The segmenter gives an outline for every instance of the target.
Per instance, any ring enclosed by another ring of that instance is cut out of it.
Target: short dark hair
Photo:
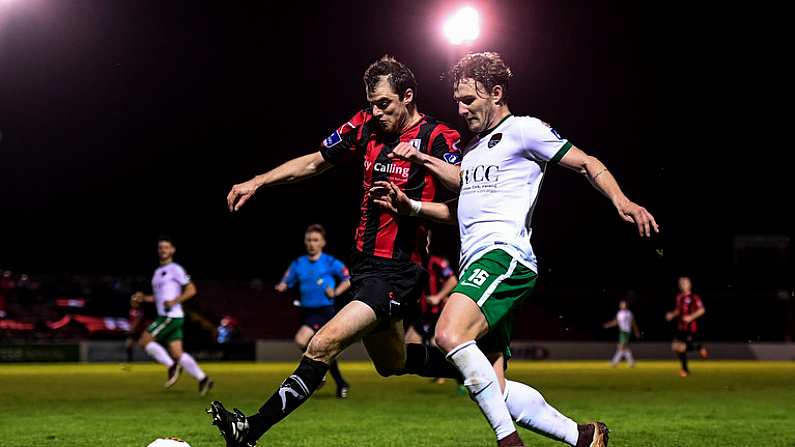
[[[407,89],[412,89],[415,99],[417,92],[417,83],[413,72],[405,65],[390,55],[385,55],[371,64],[366,70],[363,77],[368,92],[373,92],[381,77],[385,77],[393,90],[399,97],[402,100]]]
[[[308,226],[305,232],[305,234],[306,234],[314,232],[321,234],[325,240],[326,234],[325,230],[323,226],[319,224],[313,224]]]
[[[454,88],[465,78],[469,78],[481,83],[486,87],[488,93],[493,87],[500,85],[504,91],[503,95],[506,96],[509,80],[513,76],[511,70],[505,63],[499,54],[495,52],[468,53],[452,67],[448,75],[452,80]]]
[[[157,243],[163,242],[167,242],[171,244],[172,246],[176,247],[176,246],[172,237],[168,235],[164,234],[162,234],[158,236]]]

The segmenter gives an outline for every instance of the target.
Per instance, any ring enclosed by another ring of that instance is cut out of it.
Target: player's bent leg
[[[357,301],[349,303],[315,334],[309,344],[306,352],[296,370],[288,378],[283,381],[279,388],[254,415],[246,417],[236,409],[232,412],[227,411],[220,402],[214,401],[208,411],[212,416],[212,423],[217,426],[229,446],[251,446],[271,427],[283,419],[310,397],[318,387],[329,368],[329,362],[348,346],[376,327],[377,319],[375,313],[369,306]]]
[[[375,312],[367,305],[354,299],[342,309],[314,335],[308,345],[305,357],[326,363],[335,357],[351,344],[357,341],[370,332],[377,325],[377,318]]]
[[[169,341],[168,348],[170,357],[173,361],[173,365],[168,368],[167,380],[164,384],[164,388],[170,388],[176,383],[181,375],[183,367],[182,363],[180,359],[183,353],[181,339]]]
[[[519,426],[553,439],[567,443],[572,446],[576,445],[579,435],[577,423],[565,416],[549,405],[538,391],[525,384],[508,380],[506,384],[504,395],[505,401],[511,415]]]
[[[682,377],[686,377],[689,375],[689,371],[687,355],[687,344],[681,341],[676,340],[672,344],[672,349],[680,361],[681,367],[679,374]]]
[[[447,358],[457,367],[464,379],[464,384],[473,400],[477,403],[495,432],[499,445],[523,445],[518,437],[510,414],[504,400],[499,377],[495,371],[492,363],[478,347],[475,340],[488,333],[488,322],[475,301],[460,293],[454,293],[449,299],[442,312],[436,328],[436,338],[438,346],[447,353]]]
[[[347,398],[350,390],[350,385],[345,381],[339,368],[339,363],[336,358],[330,361],[329,368],[329,372],[332,376],[335,382],[336,388],[336,397],[342,399]]]
[[[178,360],[182,355],[184,353],[183,349],[182,340],[180,339],[170,341],[168,347],[169,347],[169,351],[173,359]]]
[[[406,357],[406,348],[404,338],[403,323],[399,320],[393,322],[386,329],[371,333],[363,338],[363,343],[371,359],[378,374],[384,377],[395,375],[400,375],[405,373]]]
[[[440,315],[435,332],[435,339],[438,346],[446,353],[466,342],[477,339],[486,334],[488,330],[488,324],[481,310],[473,300],[461,293],[454,293],[448,300]]]
[[[442,381],[446,378],[453,378],[457,380],[462,381],[460,374],[456,367],[447,360],[444,354],[435,343],[431,344],[426,343],[418,329],[412,324],[406,332],[405,337],[405,348],[406,354],[405,365],[403,373],[433,378],[437,381]]]
[[[619,343],[613,357],[610,362],[611,367],[616,367],[620,361],[622,357],[621,345]]]
[[[608,429],[604,423],[598,422],[583,424],[578,424],[547,403],[543,397],[538,391],[527,385],[519,382],[504,379],[504,359],[502,353],[492,353],[487,356],[492,363],[495,373],[503,384],[503,396],[507,407],[513,420],[520,426],[542,435],[568,444],[575,447],[602,447],[607,446],[608,438]]]
[[[177,377],[174,378],[173,383],[179,375],[179,369],[184,369],[189,374],[197,380],[198,384],[198,391],[201,396],[206,395],[214,385],[213,380],[209,378],[190,354],[184,352],[181,339],[176,339],[169,342],[169,349],[173,358],[177,361],[179,368],[176,373]]]
[[[146,345],[151,342],[154,341],[154,337],[148,331],[144,331],[141,335],[138,340],[138,343],[140,347],[145,349]]]
[[[632,350],[628,347],[626,347],[624,353],[624,355],[627,360],[629,367],[634,367],[635,364],[635,360],[633,356]]]
[[[174,361],[163,346],[156,342],[150,332],[146,331],[142,335],[139,343],[147,354],[159,363],[162,364],[171,370],[176,363]],[[169,371],[169,380],[171,376],[171,371]]]

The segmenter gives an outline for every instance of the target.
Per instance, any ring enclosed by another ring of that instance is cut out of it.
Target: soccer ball
[[[178,438],[174,437],[168,437],[164,438],[158,438],[151,443],[146,447],[191,447],[188,443]]]

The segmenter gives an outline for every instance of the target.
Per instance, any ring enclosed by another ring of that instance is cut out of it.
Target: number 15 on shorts
[[[478,268],[479,269],[474,269],[473,273],[464,281],[462,283],[463,286],[479,287],[483,285],[488,278],[490,274],[486,271]]]

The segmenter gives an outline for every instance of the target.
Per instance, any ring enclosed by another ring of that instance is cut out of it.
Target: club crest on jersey
[[[489,140],[487,144],[488,148],[492,148],[498,144],[501,141],[502,137],[502,133],[495,133]]]
[[[459,154],[451,152],[448,152],[443,155],[444,160],[451,164],[457,164],[460,162],[460,158]]]
[[[411,139],[409,143],[411,146],[418,150],[420,150],[421,143],[421,139]]]
[[[563,139],[559,133],[548,123],[543,121],[541,121],[542,124],[550,129],[550,130],[557,139],[561,140]]]
[[[341,137],[338,131],[334,131],[332,134],[323,141],[323,145],[327,148],[330,148],[341,142]]]

